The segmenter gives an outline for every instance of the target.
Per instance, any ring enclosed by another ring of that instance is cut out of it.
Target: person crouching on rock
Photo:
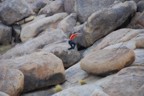
[[[68,42],[71,47],[67,49],[69,50],[74,49],[76,45],[76,42],[75,44],[74,40],[79,34],[80,36],[80,33],[75,32],[71,34],[69,38],[69,41]]]

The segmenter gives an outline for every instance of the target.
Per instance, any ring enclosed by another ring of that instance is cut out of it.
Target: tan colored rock
[[[45,46],[49,44],[54,43],[54,42],[64,40],[62,39],[66,38],[66,35],[60,30],[53,30],[49,32],[47,31],[45,32],[39,36],[26,42],[22,44],[17,45],[11,49],[6,52],[6,53],[2,55],[2,59],[6,59],[13,58],[19,56],[21,56],[25,54],[29,54],[34,52],[38,50],[39,49],[41,49]]]
[[[53,15],[54,16],[44,18],[37,21],[36,22],[25,25],[22,29],[20,37],[21,37],[22,42],[24,42],[32,38],[33,38],[42,32],[49,28],[56,28],[58,22],[60,21],[68,15],[65,13],[60,13]]]
[[[16,69],[9,69],[5,67],[1,67],[0,70],[0,89],[1,91],[6,93],[10,95],[11,96],[19,96],[22,91],[23,91],[24,85],[24,76],[22,72]],[[0,96],[8,96],[6,95],[1,95],[2,93],[1,94],[0,92]]]
[[[80,64],[82,69],[89,73],[95,74],[98,75],[109,74],[109,73],[121,70],[121,69],[130,65],[134,62],[135,58],[135,54],[134,54],[133,50],[131,50],[127,48],[121,48],[117,49],[107,49],[96,51],[88,55],[81,60]]]
[[[64,82],[65,78],[64,77],[64,67],[62,62],[59,58],[54,55],[50,53],[38,52],[28,55],[24,55],[26,56],[19,57],[12,59],[8,59],[0,60],[0,66],[6,66],[10,68],[13,68],[18,69],[22,71],[25,77],[24,88],[24,92],[31,91],[37,89],[39,89],[44,88],[49,86],[58,84]]]

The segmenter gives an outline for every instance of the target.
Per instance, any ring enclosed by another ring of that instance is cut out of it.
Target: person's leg
[[[75,42],[72,41],[72,49],[74,49],[76,45]]]
[[[68,42],[71,47],[67,49],[69,50],[73,49],[73,44],[71,40],[68,41]]]

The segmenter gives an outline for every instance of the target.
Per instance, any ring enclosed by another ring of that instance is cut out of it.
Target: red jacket
[[[69,38],[70,40],[74,40],[77,36],[77,34],[71,34]]]

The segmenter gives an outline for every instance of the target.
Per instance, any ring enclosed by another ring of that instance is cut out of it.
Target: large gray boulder
[[[5,45],[10,44],[12,40],[12,28],[1,23],[0,24],[0,44]]]
[[[9,69],[5,67],[2,67],[1,65],[0,72],[0,91],[4,92],[10,95],[11,96],[19,96],[22,91],[23,91],[24,85],[24,76],[22,72],[16,69]],[[5,95],[1,95],[2,93],[1,94],[0,92],[0,96],[7,96]]]
[[[94,13],[89,17],[87,23],[86,21],[85,25],[82,30],[83,34],[83,35],[79,37],[77,41],[78,41],[78,45],[79,44],[82,46],[87,47],[91,45],[97,40],[105,36],[120,26],[131,16],[136,12],[136,3],[133,1],[127,1],[127,2],[115,4],[115,5],[109,8],[106,8],[101,10]]]
[[[64,0],[53,0],[53,1],[49,3],[43,8],[39,11],[39,14],[47,14],[47,16],[54,15],[52,14],[64,12]]]
[[[28,3],[32,9],[36,14],[40,11],[40,9],[44,7],[52,1],[49,0],[25,0],[27,3],[28,1]]]
[[[75,13],[71,13],[70,15],[65,18],[58,24],[58,28],[62,29],[64,33],[65,32],[69,37],[70,32],[73,32],[74,30],[74,28],[76,24],[77,20],[77,14]]]
[[[120,2],[129,1],[127,0],[65,0],[64,5],[65,11],[68,13],[76,12],[78,14],[78,18],[80,21],[81,22],[85,22],[91,14],[104,8],[106,8],[110,7],[110,6]],[[138,0],[134,0],[136,1]]]
[[[41,50],[45,52],[50,52],[54,54],[58,57],[63,61],[64,67],[68,68],[69,67],[76,63],[80,60],[81,56],[79,52],[75,49],[76,50],[68,50],[69,47],[70,49],[70,44],[69,46],[68,42],[59,42],[61,43],[57,42],[57,43],[50,44],[46,46]]]
[[[0,65],[1,67],[6,66],[8,68],[12,68],[21,70],[24,75],[24,92],[31,91],[37,89],[39,89],[54,85],[64,82],[65,79],[64,74],[64,67],[62,61],[57,57],[51,53],[41,52],[34,52],[34,53],[26,55],[12,59],[8,59],[0,60]],[[18,76],[14,75],[13,76],[13,77],[18,78]],[[10,79],[9,79],[7,80],[12,80]],[[13,96],[18,96],[16,95],[15,95]],[[13,87],[12,85],[11,87]]]
[[[65,13],[60,13],[56,14],[52,16],[41,19],[36,21],[29,24],[29,23],[22,27],[22,29],[20,37],[22,41],[23,42],[27,41],[32,38],[33,38],[42,32],[49,28],[53,28],[51,27],[55,28],[53,27],[58,25],[56,24],[67,16],[67,14]]]
[[[78,86],[69,88],[53,95],[51,96],[144,96],[144,90],[143,92],[144,86],[144,76],[143,71],[144,73],[144,67],[140,67],[136,66],[138,67],[131,67],[123,69],[118,73],[115,75],[109,76],[96,82],[92,84],[88,84],[83,86]]]
[[[32,13],[33,15],[33,12],[29,6],[26,1],[22,0],[5,0],[1,2],[0,5],[1,6],[0,9],[0,21],[1,19],[4,23],[8,24],[12,24],[15,23],[15,22],[20,20],[31,15]]]
[[[46,45],[53,43],[57,41],[60,41],[64,39],[65,37],[66,39],[66,36],[62,31],[57,29],[58,30],[54,30],[49,32],[47,31],[42,34],[39,36],[26,42],[22,44],[17,45],[11,49],[9,50],[4,54],[2,56],[3,59],[13,58],[19,56],[23,56],[21,55],[33,53],[34,52],[39,50],[37,49],[41,49]]]
[[[143,96],[144,94],[143,89],[142,91],[144,83],[143,76],[144,67],[140,67],[136,66],[137,67],[132,67],[126,68],[122,70],[118,73],[112,78],[111,77],[111,81],[103,83],[102,85],[101,83],[101,87],[103,90],[103,92],[109,96]]]
[[[109,7],[109,6],[113,4],[115,0],[75,0],[75,8],[74,9],[77,14],[78,14],[78,18],[81,22],[85,22],[91,14],[97,11],[102,9],[103,8]]]

